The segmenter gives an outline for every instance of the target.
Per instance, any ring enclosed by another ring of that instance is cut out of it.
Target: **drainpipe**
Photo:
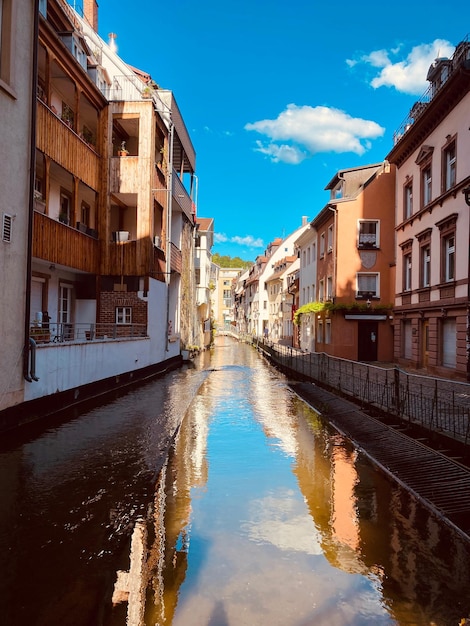
[[[33,48],[32,80],[31,85],[32,92],[31,97],[30,162],[28,220],[27,243],[26,274],[24,334],[23,359],[23,377],[28,382],[38,380],[34,374],[34,379],[30,374],[29,362],[30,356],[30,316],[31,302],[32,250],[34,199],[35,164],[36,142],[37,94],[38,54],[39,10],[39,0],[35,0],[34,5]],[[32,346],[33,350],[36,346]]]

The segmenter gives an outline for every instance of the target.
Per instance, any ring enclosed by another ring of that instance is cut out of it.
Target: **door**
[[[421,366],[426,369],[428,365],[429,347],[429,321],[425,319],[422,323],[421,331],[422,329],[421,338]]]
[[[368,320],[366,321],[358,321],[358,361],[377,361],[378,349],[377,351],[378,339],[378,322]]]

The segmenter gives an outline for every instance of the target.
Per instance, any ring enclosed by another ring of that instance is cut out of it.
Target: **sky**
[[[127,63],[149,73],[161,88],[172,90],[195,148],[198,186],[197,215],[214,219],[215,241],[212,252],[254,261],[275,238],[288,236],[301,226],[303,215],[311,221],[327,203],[330,195],[324,189],[339,170],[383,161],[393,146],[393,134],[428,87],[426,75],[435,57],[451,56],[456,45],[470,33],[470,3],[466,0],[456,0],[450,5],[432,0],[422,3],[399,0],[386,4],[366,0],[329,2],[314,0],[134,0],[130,3],[99,0],[98,33],[108,42],[108,33],[115,32],[119,56]]]

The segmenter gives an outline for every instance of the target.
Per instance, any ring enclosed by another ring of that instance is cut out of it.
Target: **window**
[[[364,298],[379,297],[379,273],[358,273],[356,277],[357,289],[356,298]]]
[[[11,77],[12,51],[12,34],[16,29],[13,28],[12,21],[12,0],[0,0],[0,80],[6,84],[10,83]]]
[[[328,227],[327,236],[327,244],[328,248],[327,249],[328,253],[331,253],[333,248],[333,225],[331,225]]]
[[[126,306],[117,306],[115,312],[116,310],[116,324],[132,324],[132,307]]]
[[[323,232],[320,237],[320,249],[319,254],[320,252],[320,258],[323,258],[325,253],[325,233]]]
[[[422,205],[423,207],[430,203],[432,196],[432,186],[431,163],[425,166],[422,170],[421,174],[422,186]]]
[[[404,188],[404,218],[405,220],[411,217],[413,213],[413,188],[412,181],[408,181]]]
[[[430,286],[431,255],[430,246],[429,244],[426,244],[421,247],[420,252],[421,256],[420,273],[420,286],[424,288]]]
[[[444,149],[443,154],[442,164],[443,168],[443,192],[447,191],[456,185],[456,145],[455,140],[451,140]]]
[[[456,347],[457,343],[456,330],[456,320],[450,318],[442,320],[441,325],[441,355],[442,353],[441,364],[445,367],[452,368],[456,368],[456,354],[457,352]]]
[[[325,325],[325,342],[326,344],[330,344],[331,342],[331,320],[327,319]]]
[[[443,238],[444,265],[443,268],[444,272],[443,276],[444,282],[454,281],[455,277],[455,235],[451,234]]]
[[[319,343],[323,343],[324,339],[323,334],[323,321],[321,320],[318,321],[317,336],[317,340]]]
[[[311,256],[311,251],[310,247],[308,247],[307,252],[307,265],[310,265],[311,259],[310,254]]]
[[[71,224],[70,223],[71,211],[71,205],[72,201],[71,196],[68,192],[61,191],[60,198],[60,206],[59,221],[67,225]]]
[[[4,213],[2,220],[2,241],[9,243],[11,242],[12,234],[12,223],[13,219],[11,215]]]
[[[323,279],[319,281],[319,301],[322,302],[324,301],[324,281]]]
[[[455,242],[456,226],[458,214],[453,213],[435,224],[440,229],[441,244],[441,283],[455,281]]]
[[[363,220],[359,222],[359,226],[358,247],[362,249],[363,248],[379,248],[379,221],[375,220]]]
[[[403,256],[403,291],[410,291],[412,284],[412,257],[411,252],[409,252]]]
[[[332,300],[332,294],[333,288],[332,290],[333,282],[332,277],[330,276],[328,277],[327,278],[327,295],[326,293],[327,300]]]

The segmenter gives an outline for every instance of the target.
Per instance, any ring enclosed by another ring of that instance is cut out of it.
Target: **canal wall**
[[[169,371],[181,366],[182,362],[181,354],[156,363],[138,367],[142,353],[143,340],[128,341],[122,340],[114,343],[106,342],[101,345],[97,344],[91,345],[84,344],[84,349],[94,349],[94,357],[85,359],[87,363],[96,363],[90,369],[79,367],[75,378],[70,378],[68,373],[63,373],[61,387],[50,387],[51,381],[45,380],[43,386],[47,393],[40,394],[22,403],[6,409],[0,412],[0,434],[54,416],[59,417],[62,412],[81,409],[85,403],[94,402],[99,398],[103,399],[116,393],[126,390],[131,386],[142,383],[152,378],[163,375]],[[77,344],[64,351],[56,364],[55,375],[50,377],[53,381],[60,379],[60,363],[69,353],[70,358],[77,358]],[[134,355],[134,368],[131,367],[130,352]],[[51,349],[51,359],[58,354],[57,350]],[[43,376],[46,366],[44,370],[40,369],[38,373]],[[72,370],[69,364],[67,372]]]

